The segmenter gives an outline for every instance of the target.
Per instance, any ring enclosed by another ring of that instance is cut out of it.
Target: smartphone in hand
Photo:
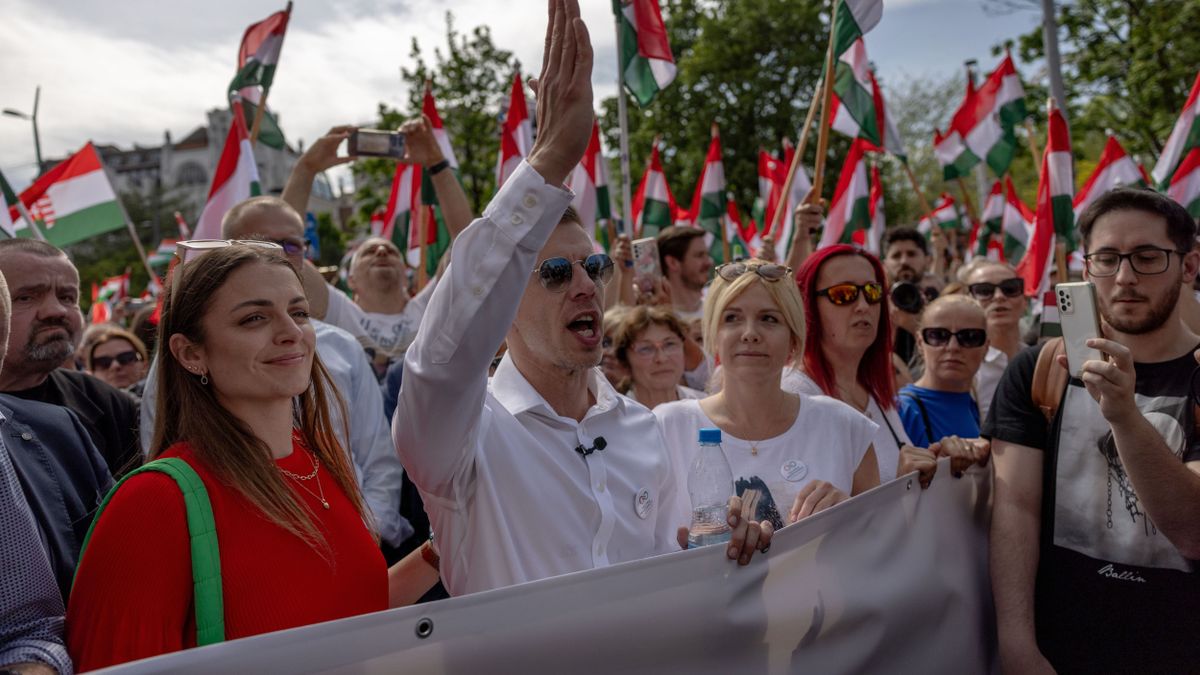
[[[1087,340],[1100,337],[1100,328],[1095,287],[1091,282],[1058,283],[1055,287],[1055,291],[1070,376],[1080,378],[1082,364],[1088,360],[1104,360],[1104,354],[1098,350],[1087,346]]]
[[[633,284],[641,292],[653,292],[658,281],[662,276],[656,238],[648,237],[632,241],[633,264],[634,270]]]
[[[351,133],[348,142],[348,152],[350,156],[388,157],[398,159],[402,159],[405,153],[405,136],[397,131],[390,131],[367,129],[357,129]]]

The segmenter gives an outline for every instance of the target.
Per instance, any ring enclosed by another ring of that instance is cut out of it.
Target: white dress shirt
[[[990,345],[977,373],[974,380],[976,399],[980,409],[980,420],[981,426],[986,419],[999,381],[1008,365],[1009,359],[1005,352]]]
[[[441,576],[451,595],[461,595],[678,550],[676,529],[687,522],[686,491],[681,496],[677,470],[650,410],[618,395],[597,368],[590,372],[588,387],[595,402],[581,421],[559,416],[506,355],[489,386],[487,369],[511,325],[539,253],[572,198],[572,193],[550,185],[524,161],[477,220],[457,238],[454,257],[431,299],[419,333],[405,356],[404,376],[392,429],[397,449],[424,500],[441,553]],[[607,445],[584,458],[574,448],[591,448],[601,436]]]
[[[399,512],[403,469],[392,445],[383,407],[382,395],[370,364],[362,348],[354,337],[345,331],[322,321],[310,319],[315,329],[317,352],[344,400],[349,417],[349,440],[345,436],[345,426],[336,406],[332,406],[330,420],[339,442],[350,450],[350,456],[363,497],[374,518],[374,526],[383,541],[397,546],[414,533],[412,526]],[[143,450],[148,453],[153,433],[157,388],[156,381],[157,361],[155,357],[148,372],[140,413],[140,429]]]

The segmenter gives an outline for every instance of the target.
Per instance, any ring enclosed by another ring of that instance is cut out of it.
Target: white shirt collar
[[[985,356],[985,362],[990,363],[994,363],[998,362],[1007,363],[1008,358],[1006,353],[993,346],[989,346],[988,350]]]
[[[557,418],[561,417],[536,389],[526,379],[512,361],[510,354],[506,353],[491,379],[491,388],[493,396],[514,416],[531,410],[545,416]],[[613,409],[622,409],[624,405],[623,400],[603,375],[599,368],[592,368],[588,375],[588,388],[596,402],[588,411],[587,416],[606,412]]]

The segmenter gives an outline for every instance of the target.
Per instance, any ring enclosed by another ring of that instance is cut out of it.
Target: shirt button
[[[598,483],[596,487],[598,492],[604,493],[603,492],[605,491],[605,487],[604,483]]]
[[[536,197],[532,194],[526,194],[522,202],[526,208],[533,208],[538,204]]]
[[[24,432],[21,434],[21,438],[25,441],[30,441],[34,438],[30,432]]]
[[[477,286],[472,289],[472,291],[475,296],[479,296],[482,295],[483,291],[482,287]]]
[[[513,214],[510,219],[511,225],[520,225],[525,221],[520,214]]]

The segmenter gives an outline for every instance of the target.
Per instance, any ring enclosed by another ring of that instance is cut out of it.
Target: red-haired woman
[[[879,260],[868,252],[848,245],[835,245],[818,250],[805,260],[797,275],[809,323],[801,370],[784,371],[783,388],[791,392],[828,395],[853,406],[878,425],[873,444],[882,482],[897,477],[901,447],[909,443],[896,406],[896,386],[893,372],[891,334],[885,272]]]

